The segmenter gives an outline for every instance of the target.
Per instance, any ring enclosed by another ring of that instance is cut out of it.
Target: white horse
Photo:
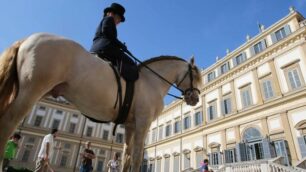
[[[0,60],[0,161],[0,169],[2,169],[2,164],[4,147],[8,138],[14,131],[19,123],[29,112],[35,103],[43,97],[47,95],[62,96],[72,103],[83,113],[87,114],[92,118],[103,121],[113,121],[117,118],[118,108],[114,109],[117,93],[117,82],[113,71],[108,62],[104,61],[88,52],[76,42],[61,37],[43,33],[34,34],[27,38],[14,44],[1,55]],[[127,171],[130,166],[133,172],[138,172],[142,161],[145,136],[149,128],[151,123],[161,112],[163,108],[163,98],[167,93],[170,87],[168,83],[158,77],[145,67],[139,66],[140,72],[139,78],[135,83],[135,91],[133,100],[128,118],[124,124],[126,131],[126,140],[124,145],[123,162],[123,171]],[[194,64],[193,60],[189,63],[182,59],[170,56],[162,56],[143,62],[149,67],[170,82],[176,84],[183,92],[184,98],[187,104],[194,105],[198,102],[199,89],[201,85],[201,76],[199,70]],[[123,95],[125,94],[125,81],[121,79]]]

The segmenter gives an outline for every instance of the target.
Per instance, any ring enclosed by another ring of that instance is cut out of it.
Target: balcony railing
[[[236,163],[226,164],[218,166],[209,166],[209,168],[213,170],[215,172],[305,172],[306,170],[301,167],[289,167],[282,164],[283,160],[283,157],[278,157],[273,159],[267,160],[252,161],[242,162]],[[199,172],[201,168],[191,171],[193,172]],[[302,162],[306,162],[306,159]]]
[[[300,27],[302,27],[306,26],[306,19],[304,20],[299,23],[300,25]]]

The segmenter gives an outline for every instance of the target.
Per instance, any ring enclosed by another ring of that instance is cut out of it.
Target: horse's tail
[[[18,93],[19,87],[18,83],[17,66],[17,56],[19,48],[23,41],[16,41],[11,47],[7,49],[1,54],[0,59],[0,115],[3,115],[6,110],[8,106],[16,97]]]

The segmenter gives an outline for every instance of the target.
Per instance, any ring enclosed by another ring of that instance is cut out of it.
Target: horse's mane
[[[142,62],[143,63],[138,65],[139,70],[146,65],[147,65],[154,62],[165,60],[177,60],[182,61],[188,63],[187,61],[181,58],[174,56],[161,56],[157,57],[154,57],[149,59]],[[193,65],[195,66],[193,68],[195,72],[193,72],[194,78],[195,81],[200,85],[202,85],[202,78],[201,73],[197,66]]]
[[[143,67],[143,65],[147,65],[151,63],[163,60],[177,60],[187,62],[187,61],[181,58],[174,56],[161,56],[157,57],[154,57],[144,61],[145,62],[141,62],[143,63],[139,65],[139,68]]]

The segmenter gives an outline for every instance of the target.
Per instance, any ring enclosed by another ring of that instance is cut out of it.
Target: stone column
[[[236,94],[234,85],[234,81],[233,79],[230,83],[230,85],[232,93],[231,92],[232,96],[231,95],[232,98],[232,113],[237,113],[237,105]]]
[[[277,75],[275,66],[274,61],[274,59],[271,60],[267,63],[269,63],[269,67],[270,67],[272,79],[274,84],[274,89],[276,97],[277,96],[282,96],[282,93],[281,92],[279,80]]]
[[[261,119],[262,128],[263,134],[262,132],[263,136],[264,137],[269,136],[269,131],[267,122],[267,118],[266,117]]]
[[[290,125],[287,112],[282,112],[281,115],[282,124],[284,131],[285,139],[287,140],[290,152],[292,159],[292,164],[296,164],[294,163],[298,161],[296,146],[295,148],[292,132],[290,126]]]
[[[201,96],[202,100],[202,110],[203,120],[203,124],[206,125],[207,123],[207,119],[206,106],[205,95],[203,95]]]
[[[255,89],[256,89],[255,91],[257,95],[257,105],[263,104],[263,100],[260,87],[259,81],[258,79],[257,68],[253,70],[252,69],[252,73],[254,78]]]

